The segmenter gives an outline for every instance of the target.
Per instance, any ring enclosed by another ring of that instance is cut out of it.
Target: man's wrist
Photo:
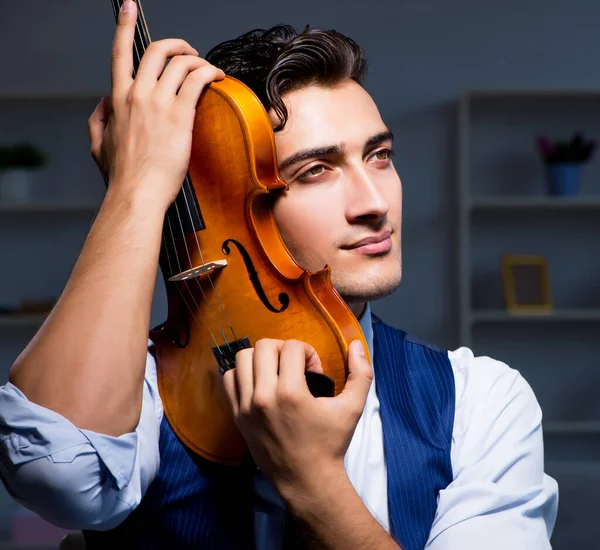
[[[278,488],[279,493],[292,513],[297,516],[305,515],[308,511],[313,512],[321,506],[327,507],[330,500],[338,500],[340,492],[350,489],[354,490],[346,472],[343,461],[322,467],[307,474],[304,478],[300,478],[291,483],[283,483]]]
[[[134,215],[138,213],[146,216],[158,216],[161,220],[161,224],[168,207],[160,197],[154,195],[144,188],[144,183],[124,185],[120,181],[116,180],[108,186],[105,198],[105,202],[109,204],[114,204],[126,209]]]
[[[366,508],[347,475],[342,463],[326,471],[322,470],[312,478],[311,482],[301,484],[283,491],[282,497],[300,530],[308,547],[321,550],[377,548],[384,550],[398,550],[399,547]]]

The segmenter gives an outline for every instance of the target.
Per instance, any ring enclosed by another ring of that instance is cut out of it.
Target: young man
[[[111,185],[67,286],[47,321],[13,366],[9,384],[0,389],[0,473],[7,488],[24,504],[57,525],[85,530],[88,549],[127,544],[136,548],[293,548],[303,540],[309,548],[500,549],[546,550],[556,516],[557,484],[544,474],[541,411],[529,386],[517,372],[489,358],[475,358],[465,347],[449,353],[424,344],[370,316],[369,301],[390,294],[400,283],[401,182],[392,162],[392,137],[369,94],[359,85],[365,65],[361,50],[349,39],[332,31],[308,30],[297,35],[289,26],[251,33],[213,49],[205,61],[183,40],[163,40],[150,46],[133,81],[131,54],[136,17],[135,3],[126,2],[120,16],[114,45],[111,106],[104,100],[90,119],[91,150]],[[313,399],[303,379],[306,365],[318,363],[313,350],[302,342],[263,340],[238,355],[236,368],[223,377],[232,410],[259,470],[214,465],[185,450],[163,416],[151,343],[146,340],[164,213],[178,192],[188,167],[195,105],[204,87],[225,74],[216,65],[250,85],[267,107],[274,126],[280,172],[290,187],[275,200],[274,214],[283,239],[299,263],[311,271],[331,265],[333,284],[359,319],[374,361],[372,369],[358,345],[351,346],[348,381],[343,394],[331,399]]]

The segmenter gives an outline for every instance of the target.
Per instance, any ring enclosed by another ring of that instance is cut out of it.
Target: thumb
[[[104,131],[108,122],[110,111],[111,100],[110,96],[104,96],[101,100],[88,120],[88,128],[92,155],[96,158],[100,156],[100,150],[104,135]]]
[[[339,397],[350,402],[360,408],[361,413],[373,379],[373,370],[365,354],[361,340],[354,340],[349,346],[348,368],[349,374],[344,388]]]
[[[105,180],[107,184],[107,168],[104,161],[102,153],[102,145],[105,131],[109,118],[111,106],[111,100],[110,96],[104,96],[92,114],[88,121],[88,129],[90,141],[90,150],[92,155]]]

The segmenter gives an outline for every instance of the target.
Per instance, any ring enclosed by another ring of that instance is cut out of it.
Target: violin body
[[[313,346],[321,359],[325,375],[333,380],[335,395],[342,391],[347,375],[348,344],[358,338],[368,350],[358,321],[331,284],[329,267],[312,274],[299,266],[286,247],[276,226],[271,206],[275,195],[288,187],[278,173],[272,126],[264,107],[250,89],[231,76],[205,89],[197,108],[188,178],[201,211],[202,226],[201,230],[164,231],[160,262],[165,281],[168,304],[168,320],[149,334],[156,348],[159,389],[166,416],[177,435],[190,449],[209,460],[225,464],[239,464],[248,450],[243,438],[236,427],[225,392],[221,372],[234,367],[236,350],[253,346],[261,338],[302,340]],[[184,218],[184,205],[192,200],[178,201],[176,216]],[[164,219],[171,226],[176,218]]]

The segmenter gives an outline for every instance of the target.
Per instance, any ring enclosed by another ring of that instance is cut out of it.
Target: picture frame
[[[503,255],[501,260],[505,307],[509,313],[542,314],[550,314],[553,308],[551,295],[547,261],[543,255]]]

